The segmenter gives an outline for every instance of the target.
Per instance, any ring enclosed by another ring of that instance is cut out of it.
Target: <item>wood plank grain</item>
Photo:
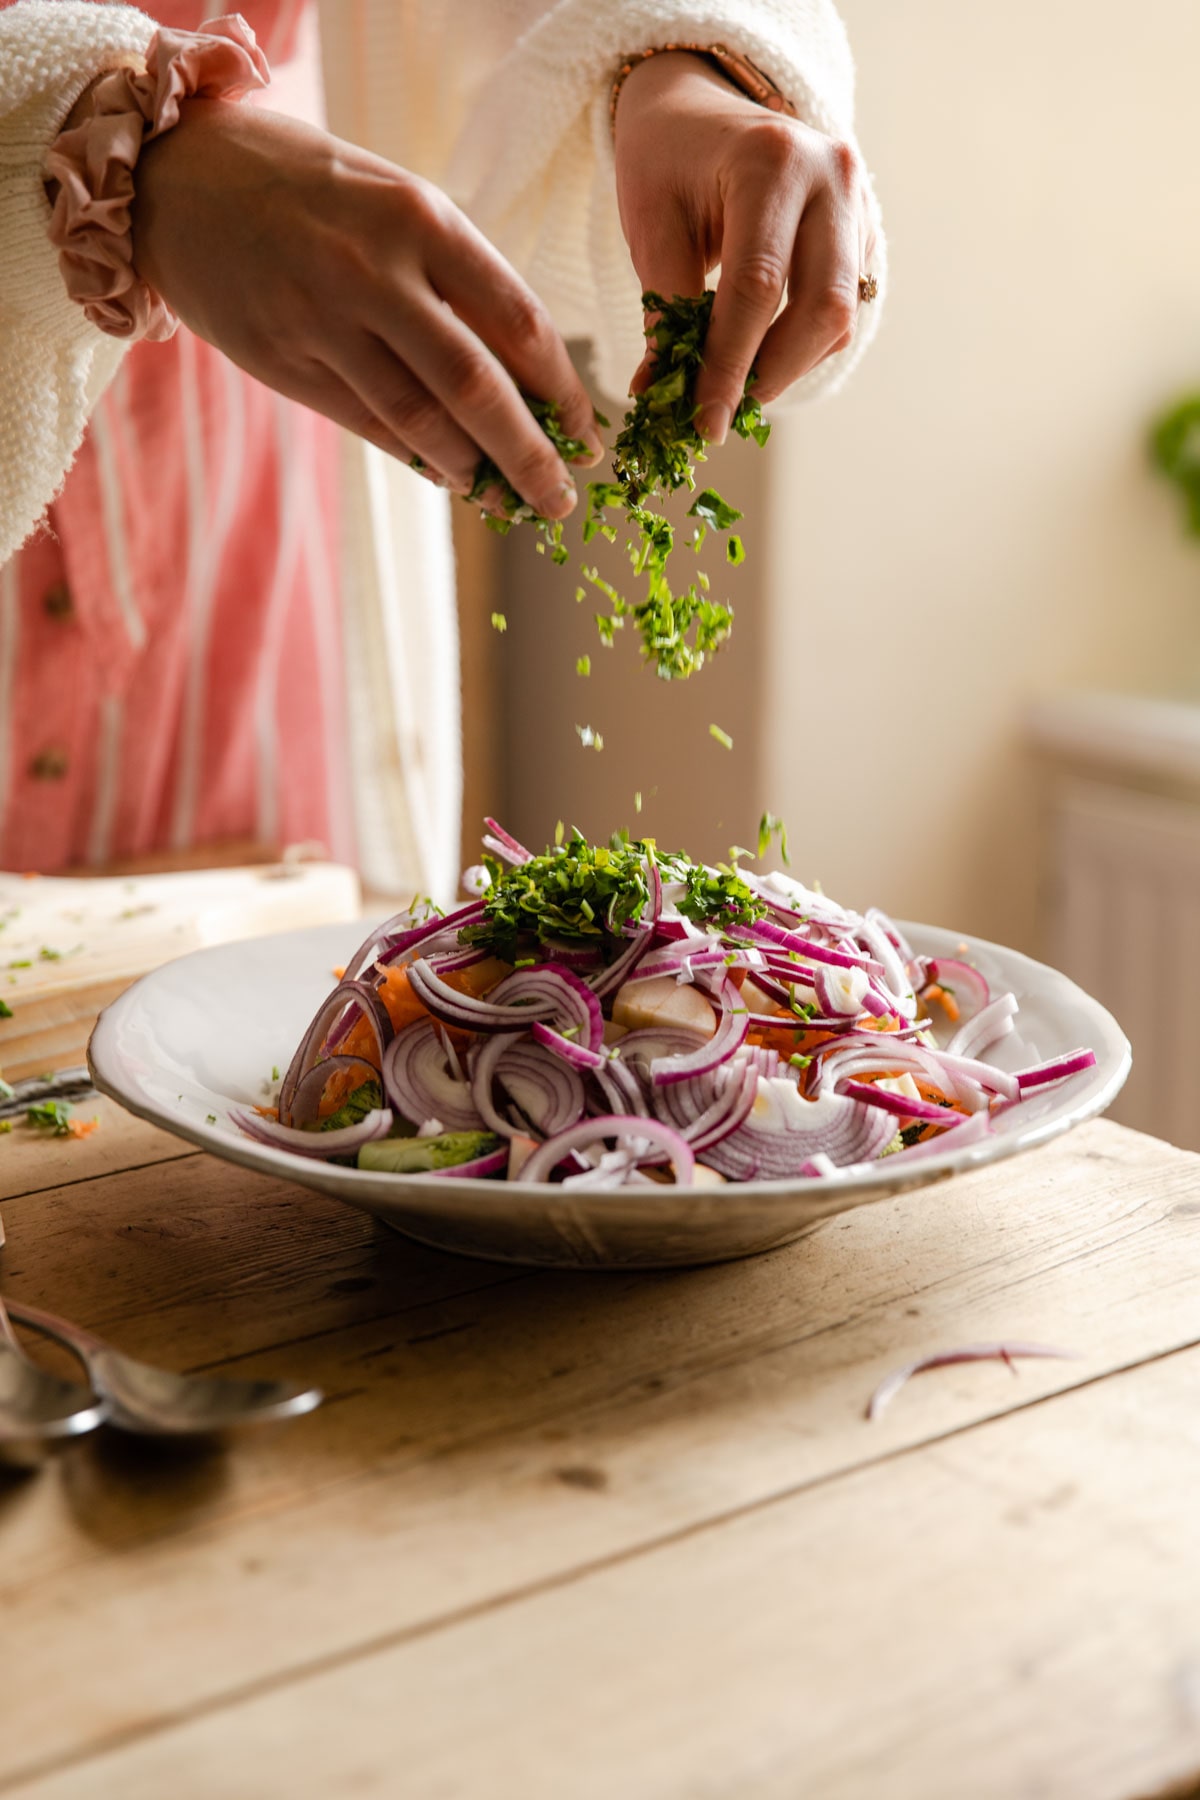
[[[12,1015],[0,1020],[0,1068],[10,1080],[81,1062],[98,1013],[143,974],[191,950],[267,932],[359,917],[362,890],[353,870],[333,863],[293,862],[262,867],[151,874],[122,879],[99,877],[83,880],[47,876],[29,880],[0,872],[0,926],[4,926],[4,993]]]
[[[136,1356],[184,1369],[219,1364],[394,1315],[493,1282],[518,1278],[512,1269],[443,1255],[384,1229],[371,1216],[316,1193],[196,1154],[43,1191],[5,1208],[7,1239],[0,1262],[4,1292],[79,1320]]]
[[[864,1799],[911,1800],[1130,1800],[1194,1778],[1200,1768],[1200,1551],[1192,1500],[1200,1474],[1196,1405],[1200,1355],[1191,1351],[684,1536],[616,1564],[416,1637],[377,1640],[317,1667],[305,1678],[145,1733],[127,1716],[128,1742],[12,1791],[41,1799],[206,1800],[233,1790],[267,1800],[352,1792],[367,1799],[408,1791],[454,1800],[609,1800],[614,1793],[652,1800]]]
[[[75,1183],[157,1162],[198,1155],[191,1145],[130,1114],[107,1097],[96,1095],[75,1105],[74,1115],[82,1120],[98,1119],[97,1130],[83,1140],[60,1136],[16,1122],[12,1131],[0,1137],[0,1202],[7,1202],[67,1183]]]
[[[81,1447],[39,1484],[10,1496],[0,1535],[4,1619],[23,1653],[5,1688],[23,1723],[19,1740],[0,1740],[0,1774],[9,1777],[119,1738],[134,1717],[141,1727],[397,1633],[409,1632],[833,1477],[1200,1337],[1200,1161],[1101,1123],[1034,1158],[845,1216],[798,1244],[747,1264],[656,1277],[530,1276],[355,1329],[290,1347],[289,1367],[326,1385],[335,1401],[289,1434],[257,1436],[219,1465],[194,1465],[175,1480],[152,1479],[152,1464],[99,1443]],[[923,1351],[970,1339],[1018,1335],[1059,1341],[1084,1353],[1078,1363],[952,1369],[911,1386],[880,1427],[863,1423],[862,1404],[885,1368]],[[54,1698],[64,1674],[72,1683],[69,1713]]]

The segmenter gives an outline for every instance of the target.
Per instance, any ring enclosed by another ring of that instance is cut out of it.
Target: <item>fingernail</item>
[[[536,508],[544,516],[558,519],[565,518],[574,509],[578,501],[578,491],[573,481],[565,480]]]
[[[726,441],[731,420],[731,410],[723,404],[711,403],[704,409],[703,421],[700,427],[702,435],[713,445],[721,445]]]

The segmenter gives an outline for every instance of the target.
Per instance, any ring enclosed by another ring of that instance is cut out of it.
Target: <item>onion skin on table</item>
[[[890,1373],[874,1390],[866,1407],[865,1416],[871,1422],[878,1420],[892,1399],[913,1376],[943,1367],[981,1361],[1002,1361],[1011,1367],[1016,1358],[1075,1359],[1077,1352],[1046,1345],[1014,1342],[998,1342],[971,1345],[934,1353],[905,1365]]]

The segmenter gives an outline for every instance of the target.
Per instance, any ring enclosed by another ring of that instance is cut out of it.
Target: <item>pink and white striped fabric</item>
[[[317,838],[338,859],[353,860],[337,575],[338,440],[332,425],[263,388],[183,327],[167,344],[135,344],[93,415],[84,445],[44,530],[0,571],[0,867],[48,871],[228,839],[252,839],[267,845]],[[275,67],[303,50],[306,0],[243,0],[241,8]],[[162,0],[145,8],[161,24],[190,29],[226,8]]]

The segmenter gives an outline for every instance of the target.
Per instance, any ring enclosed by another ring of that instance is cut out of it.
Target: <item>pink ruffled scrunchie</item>
[[[162,341],[174,335],[179,319],[137,273],[132,263],[131,208],[134,196],[133,170],[144,142],[155,139],[177,123],[181,101],[192,96],[235,99],[270,82],[269,67],[252,30],[238,14],[208,22],[202,33],[158,29],[147,48],[145,74],[122,68],[103,76],[91,91],[92,117],[59,135],[48,154],[44,174],[59,183],[49,228],[68,293],[96,327],[115,337]]]

